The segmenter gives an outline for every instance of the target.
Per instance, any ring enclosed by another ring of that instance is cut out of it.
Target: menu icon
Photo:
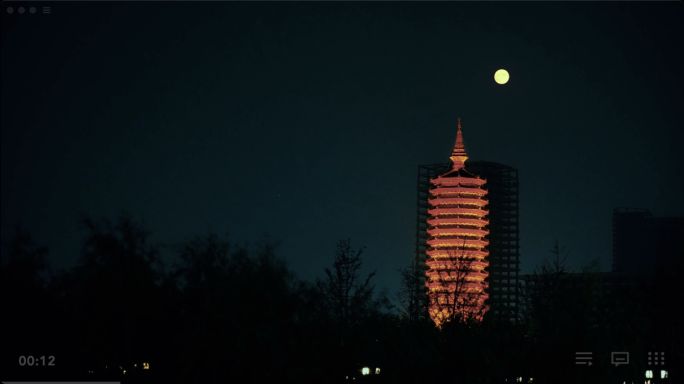
[[[591,359],[592,361],[592,352],[576,352],[576,365],[586,365],[591,366],[592,364]]]
[[[50,14],[51,12],[51,7],[43,7],[43,14]]]
[[[664,352],[653,352],[654,356],[652,356],[652,352],[648,352],[648,365],[652,365],[652,363],[655,365],[663,365],[665,364],[664,359]]]

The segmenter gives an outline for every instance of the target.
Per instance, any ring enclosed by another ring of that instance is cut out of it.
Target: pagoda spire
[[[458,122],[458,129],[456,141],[452,154],[450,158],[453,163],[453,169],[455,170],[460,169],[465,167],[464,163],[468,158],[465,149],[462,135],[461,126],[461,120],[459,117]]]

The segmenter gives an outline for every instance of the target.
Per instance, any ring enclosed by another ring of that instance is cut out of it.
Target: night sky
[[[612,209],[621,206],[648,208],[657,216],[684,216],[684,120],[681,113],[684,102],[684,4],[677,2],[381,2],[377,3],[153,2],[50,2],[51,11],[19,14],[15,8],[33,3],[2,2],[3,37],[1,54],[2,238],[6,242],[18,221],[51,250],[48,259],[54,269],[74,267],[85,233],[78,221],[84,215],[115,218],[124,208],[153,231],[152,241],[169,243],[211,230],[238,242],[261,240],[264,231],[282,242],[278,253],[300,277],[311,281],[331,265],[338,239],[350,238],[353,246],[365,246],[364,273],[377,268],[376,287],[393,293],[399,286],[398,268],[410,264],[415,251],[417,165],[448,161],[460,116],[469,158],[511,165],[519,170],[521,273],[529,273],[548,253],[556,239],[571,251],[567,265],[576,271],[598,257],[605,272],[610,269],[612,246]],[[505,86],[494,83],[494,71],[504,68],[512,77]]]

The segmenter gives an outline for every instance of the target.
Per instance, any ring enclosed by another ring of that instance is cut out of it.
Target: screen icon
[[[629,352],[611,352],[611,364],[614,364],[616,367],[621,364],[629,364]]]
[[[591,366],[592,364],[591,359],[592,361],[592,352],[576,352],[576,365],[586,365]]]
[[[664,359],[664,352],[653,352],[654,356],[652,356],[652,352],[648,352],[648,365],[653,365],[651,364],[658,365],[663,365],[665,364]]]

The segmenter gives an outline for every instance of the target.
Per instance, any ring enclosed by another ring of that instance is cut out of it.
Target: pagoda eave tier
[[[438,281],[433,281],[426,283],[426,286],[432,290],[440,292],[456,292],[455,288],[446,286],[442,283]],[[471,282],[465,282],[462,288],[474,291],[484,290],[487,287],[480,281],[473,281]]]
[[[488,201],[476,198],[457,197],[449,198],[439,197],[429,199],[429,203],[435,206],[442,204],[472,204],[482,206],[489,204]]]
[[[483,237],[489,234],[489,231],[484,230],[480,229],[468,228],[462,228],[452,227],[450,228],[432,228],[427,230],[427,233],[433,236],[478,236]]]
[[[456,238],[452,239],[434,238],[436,239],[429,239],[425,242],[432,247],[471,247],[480,248],[488,246],[489,242],[485,240],[467,239],[460,239]]]
[[[459,271],[457,263],[447,262],[440,264],[427,264],[428,270],[425,272],[426,276],[434,278],[442,277],[446,278],[449,276],[456,276],[459,272],[462,276],[464,272],[470,277],[482,276],[486,277],[489,273],[487,269],[488,265],[487,263],[479,262],[464,264]]]
[[[431,181],[434,185],[439,186],[465,186],[469,185],[482,186],[487,182],[485,180],[477,178],[453,177],[439,177],[432,180]]]
[[[431,279],[434,280],[442,278],[446,281],[450,280],[454,280],[459,274],[457,270],[439,269],[433,269],[426,272],[426,276]],[[482,269],[487,266],[478,266],[478,268],[472,268],[467,272],[469,277],[476,275],[481,275],[487,278],[488,273]],[[463,274],[462,272],[460,278],[463,278]]]
[[[441,275],[439,276],[431,276],[426,286],[435,290],[439,291],[443,291],[447,288],[457,285],[460,289],[464,288],[475,289],[486,289],[487,287],[484,279],[480,280],[465,280],[461,277],[462,278],[456,278],[448,279],[446,275]]]
[[[466,215],[473,215],[481,217],[487,215],[488,213],[487,211],[482,209],[466,208],[436,208],[434,209],[428,209],[428,213],[433,216],[444,215],[457,215],[461,214]]]
[[[444,266],[457,265],[458,261],[464,258],[471,259],[473,263],[479,264],[482,263],[486,266],[489,263],[485,261],[485,257],[479,256],[473,256],[465,255],[467,256],[462,256],[442,257],[432,258],[426,261],[426,266],[433,267],[441,265]]]
[[[489,193],[488,191],[477,187],[461,187],[454,186],[450,187],[442,187],[434,188],[429,191],[432,195],[439,196],[454,194],[460,193],[471,194],[475,194],[479,196],[483,196]]]
[[[434,259],[426,262],[426,266],[430,268],[431,271],[441,271],[452,270],[458,267],[459,261],[443,259]],[[476,259],[469,262],[470,266],[469,269],[472,269],[474,271],[480,271],[488,266],[488,263],[481,259]]]
[[[485,220],[477,218],[447,218],[442,217],[438,218],[430,218],[426,221],[429,225],[434,227],[436,226],[459,225],[470,225],[485,226],[489,224],[489,222]]]
[[[489,252],[486,250],[466,250],[454,248],[449,249],[429,249],[425,251],[426,255],[432,258],[449,258],[465,256],[470,257],[485,257],[489,256]]]

